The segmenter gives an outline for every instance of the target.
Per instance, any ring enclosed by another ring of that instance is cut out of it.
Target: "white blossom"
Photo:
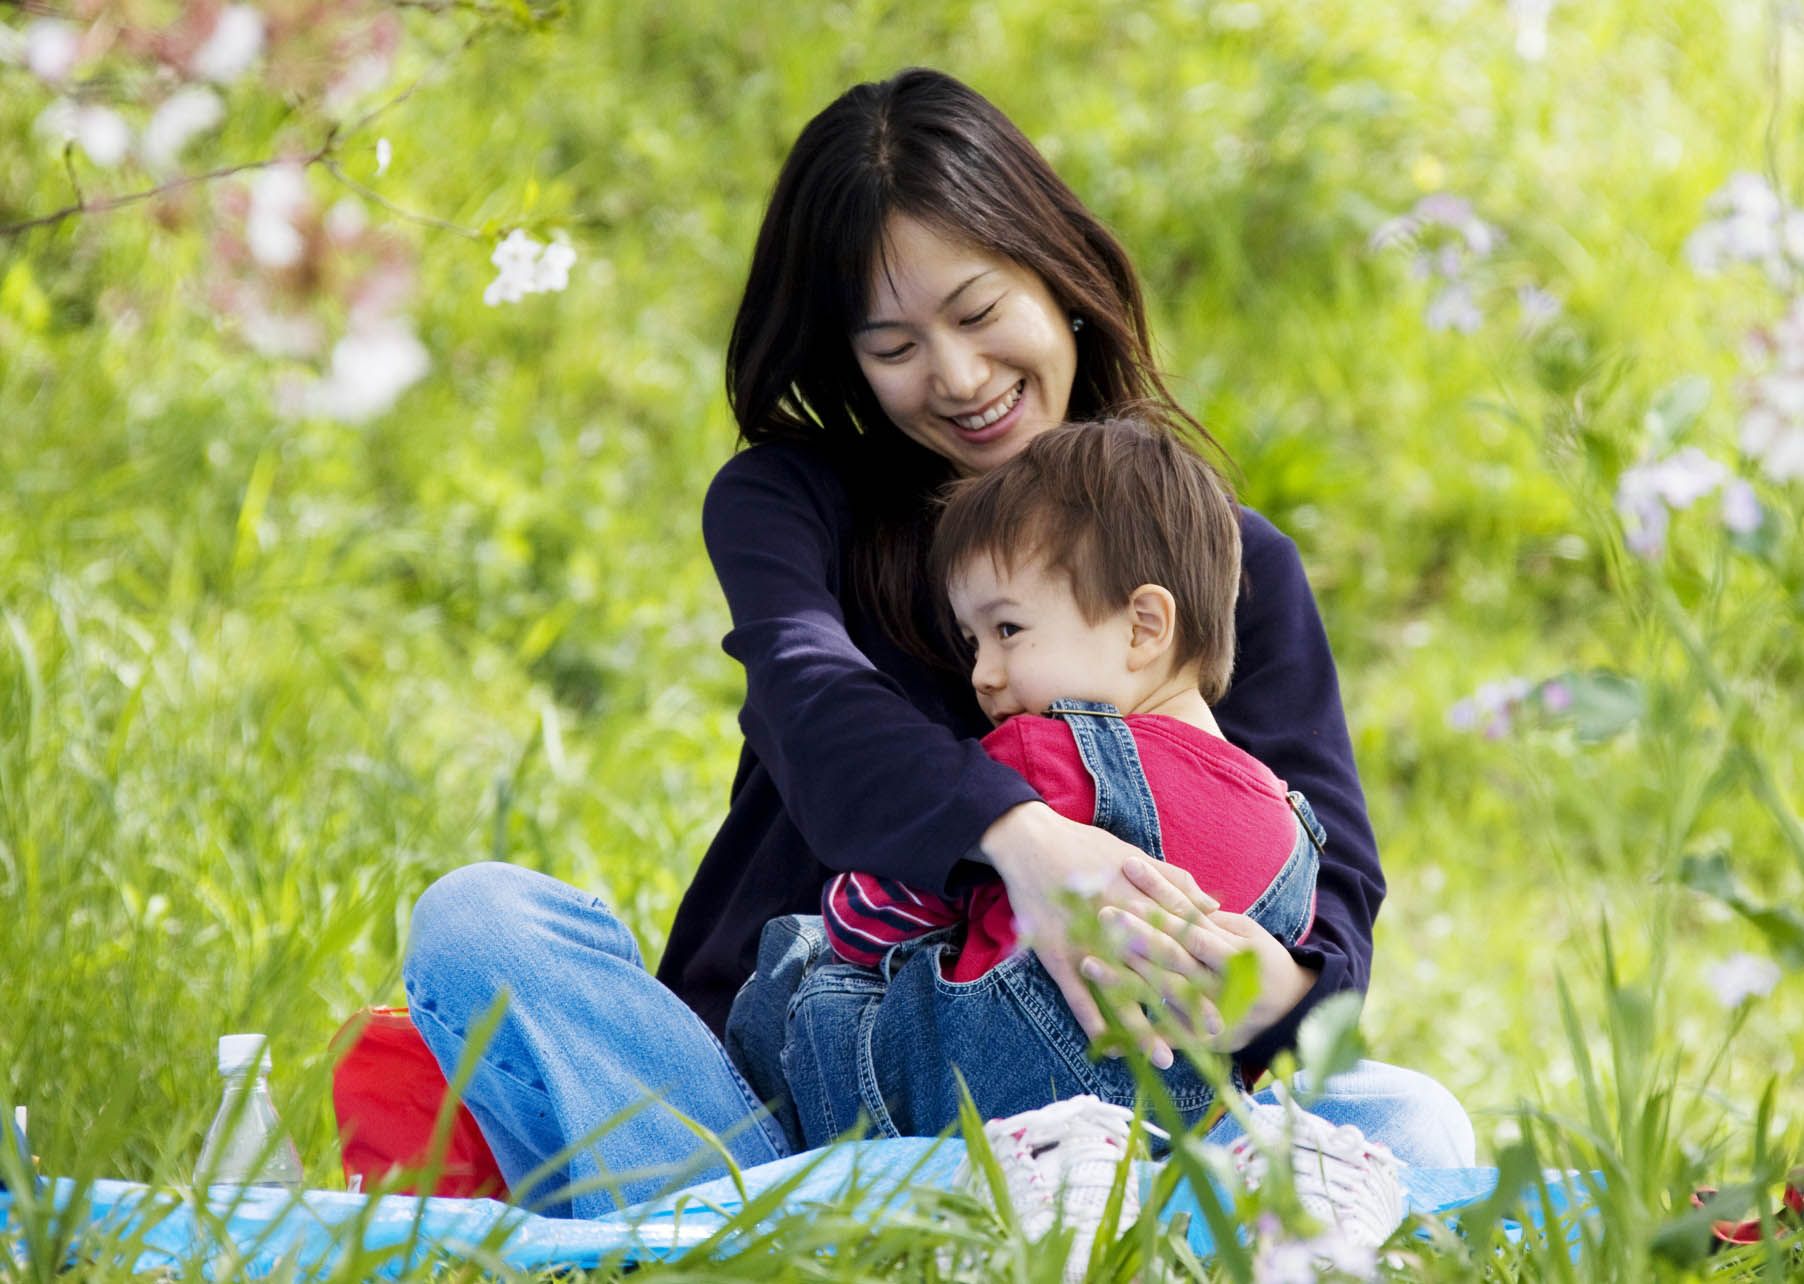
[[[1563,308],[1561,300],[1550,292],[1533,285],[1524,285],[1517,288],[1517,298],[1524,328],[1531,331],[1538,329],[1559,316]]]
[[[260,172],[251,182],[251,200],[246,229],[247,242],[252,256],[264,267],[275,269],[287,268],[299,262],[304,250],[304,239],[296,224],[297,217],[305,210],[308,198],[304,176],[300,166],[289,164],[270,167]]]
[[[516,228],[494,250],[490,260],[498,271],[497,278],[485,289],[484,302],[491,307],[503,302],[517,302],[528,294],[561,291],[567,287],[570,269],[576,257],[573,247],[560,239],[547,246]]]
[[[104,106],[91,104],[82,106],[77,112],[75,124],[75,139],[93,163],[103,168],[114,168],[124,159],[131,148],[132,138],[130,128],[119,114]]]
[[[1317,1276],[1314,1256],[1307,1244],[1299,1241],[1275,1241],[1262,1244],[1256,1253],[1253,1263],[1253,1277],[1257,1284],[1315,1284]]]
[[[392,70],[393,58],[391,53],[365,53],[351,62],[342,74],[327,87],[324,103],[327,110],[335,113],[344,111],[358,99],[387,83]]]
[[[1747,402],[1740,425],[1739,444],[1745,456],[1756,463],[1771,481],[1782,484],[1804,479],[1804,301],[1799,301],[1777,322],[1756,334],[1751,359],[1768,358],[1769,364],[1747,385]]]
[[[390,140],[386,137],[379,137],[375,145],[376,167],[375,173],[377,177],[383,176],[389,168],[392,158],[392,146]]]
[[[155,172],[167,172],[174,168],[182,152],[194,138],[217,127],[224,117],[224,105],[218,94],[204,86],[189,85],[179,88],[159,105],[147,124],[139,141],[139,154],[147,168]]]
[[[1375,1279],[1377,1272],[1377,1253],[1373,1247],[1359,1243],[1335,1228],[1331,1228],[1310,1241],[1310,1246],[1321,1264],[1345,1277],[1366,1281]]]
[[[1253,1277],[1257,1284],[1316,1284],[1321,1272],[1331,1273],[1334,1278],[1371,1281],[1377,1278],[1378,1263],[1376,1249],[1358,1243],[1334,1226],[1309,1240],[1286,1239],[1274,1224],[1274,1219],[1263,1217],[1260,1222],[1253,1264]]]
[[[1509,0],[1510,15],[1516,26],[1515,48],[1519,57],[1526,61],[1540,61],[1546,57],[1548,20],[1553,6],[1552,0]]]
[[[1448,709],[1446,717],[1449,726],[1458,731],[1481,729],[1488,739],[1499,739],[1510,731],[1513,714],[1533,691],[1532,684],[1520,676],[1482,684],[1471,697],[1458,701]]]
[[[306,406],[315,413],[349,422],[362,422],[390,410],[404,391],[425,376],[430,368],[430,356],[405,320],[391,319],[351,331],[333,346],[328,375],[311,389]]]
[[[1750,1000],[1770,994],[1781,978],[1780,968],[1772,960],[1746,953],[1736,953],[1707,969],[1705,977],[1723,1007],[1733,1009]]]
[[[123,160],[131,145],[131,130],[122,117],[109,108],[97,104],[79,105],[65,97],[51,101],[33,124],[36,131],[50,140],[56,151],[71,142],[79,146],[92,163],[103,168],[112,168]]]
[[[1663,553],[1669,510],[1684,509],[1726,485],[1732,477],[1727,466],[1705,454],[1700,448],[1690,445],[1663,459],[1647,462],[1626,470],[1619,479],[1615,503],[1624,521],[1625,539],[1632,551],[1645,558],[1654,559]]]
[[[1762,522],[1762,510],[1752,485],[1744,479],[1737,478],[1731,481],[1722,489],[1721,519],[1724,527],[1732,533],[1739,535],[1750,535],[1759,529]]]
[[[245,73],[262,53],[265,37],[264,20],[260,12],[251,4],[234,4],[221,9],[211,34],[190,60],[190,69],[196,75],[220,84],[231,83]]]
[[[78,28],[73,24],[56,18],[37,18],[27,25],[24,32],[25,63],[30,71],[44,81],[55,84],[65,80],[74,69],[79,53],[80,38]]]
[[[1481,326],[1483,317],[1470,286],[1461,281],[1455,281],[1438,292],[1428,305],[1424,319],[1428,329],[1435,331],[1455,330],[1464,333],[1474,332]]]
[[[324,224],[328,236],[334,241],[342,244],[354,241],[366,230],[368,223],[367,216],[360,202],[351,197],[347,196],[335,202],[327,212]]]
[[[1706,210],[1715,216],[1699,226],[1686,241],[1683,254],[1699,274],[1710,275],[1737,264],[1760,265],[1776,285],[1785,287],[1804,258],[1804,211],[1788,206],[1763,175],[1738,171],[1707,201]]]

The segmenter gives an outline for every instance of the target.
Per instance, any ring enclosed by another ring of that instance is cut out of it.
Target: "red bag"
[[[387,1176],[396,1167],[422,1167],[429,1157],[433,1127],[449,1087],[442,1070],[408,1017],[407,1009],[377,1007],[358,1014],[343,1026],[333,1042],[337,1047],[349,1042],[334,1071],[333,1098],[347,1183],[360,1175],[366,1189]],[[430,1191],[405,1188],[403,1193],[461,1197],[507,1197],[506,1183],[488,1145],[470,1112],[460,1104],[456,1110],[438,1178]]]

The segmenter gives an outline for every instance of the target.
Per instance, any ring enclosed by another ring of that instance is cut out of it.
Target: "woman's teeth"
[[[1014,408],[1024,393],[1025,379],[1018,383],[989,409],[974,415],[950,417],[956,426],[967,431],[977,431],[987,427],[998,421]]]

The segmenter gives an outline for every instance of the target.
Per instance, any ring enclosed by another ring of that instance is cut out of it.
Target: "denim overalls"
[[[1136,1091],[1132,1071],[1123,1059],[1090,1060],[1087,1038],[1046,970],[1031,952],[1020,950],[974,981],[954,982],[944,976],[945,955],[957,949],[956,927],[895,945],[876,969],[845,963],[834,957],[818,916],[789,915],[770,920],[761,937],[756,971],[737,995],[727,1024],[726,1048],[760,1098],[776,1103],[776,1116],[799,1148],[824,1145],[866,1118],[877,1136],[931,1136],[957,1122],[959,1070],[982,1118],[1001,1117],[1084,1093],[1131,1107]],[[1062,699],[1046,711],[1070,724],[1081,759],[1096,785],[1096,824],[1162,861],[1164,853],[1157,811],[1131,732],[1113,705]],[[1247,913],[1281,941],[1292,946],[1311,919],[1323,830],[1301,793],[1288,795],[1298,822],[1294,850]],[[1162,1078],[1187,1124],[1200,1119],[1213,1102],[1213,1089],[1182,1055]]]

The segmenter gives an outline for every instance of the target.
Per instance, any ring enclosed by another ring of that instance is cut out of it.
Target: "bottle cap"
[[[218,1072],[223,1075],[232,1075],[244,1072],[260,1064],[260,1069],[265,1072],[271,1069],[272,1062],[267,1046],[267,1037],[260,1033],[246,1033],[222,1036],[218,1043]]]

